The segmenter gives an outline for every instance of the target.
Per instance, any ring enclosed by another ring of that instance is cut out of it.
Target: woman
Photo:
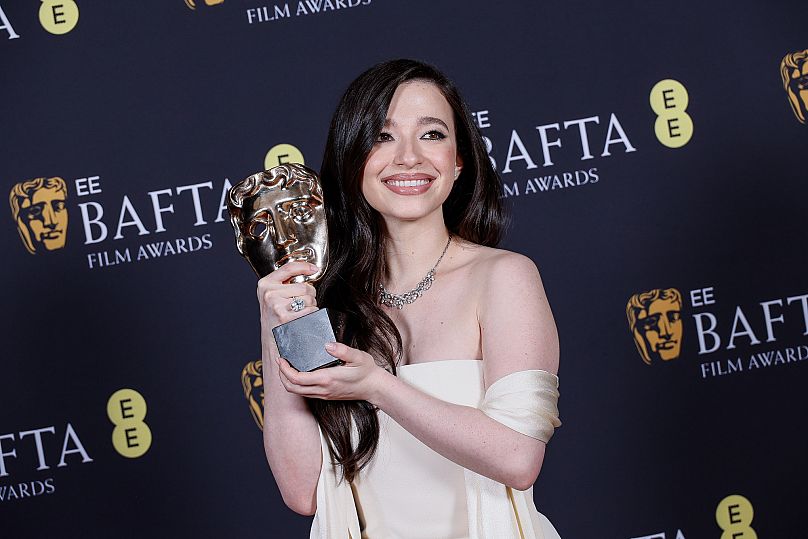
[[[331,261],[317,293],[309,283],[289,284],[290,278],[318,271],[306,262],[291,262],[259,281],[265,385],[265,449],[270,466],[286,504],[298,513],[315,516],[311,536],[319,538],[557,538],[551,524],[533,507],[531,487],[539,473],[548,440],[558,423],[556,406],[558,354],[557,333],[537,269],[527,257],[494,248],[501,236],[504,218],[499,199],[500,185],[469,113],[451,82],[433,67],[410,60],[395,60],[372,67],[349,86],[332,120],[321,172],[327,211]],[[344,365],[310,372],[298,372],[277,354],[270,328],[316,310],[320,304],[344,313],[341,341],[326,347]],[[300,297],[307,307],[295,313],[290,303]]]

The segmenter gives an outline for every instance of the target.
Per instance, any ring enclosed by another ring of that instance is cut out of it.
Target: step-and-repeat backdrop
[[[785,539],[806,536],[808,329],[808,230],[808,5],[803,0],[676,3],[447,2],[375,0],[168,0],[124,3],[81,0],[0,0],[0,181],[9,201],[0,227],[3,285],[2,360],[0,364],[0,524],[2,537],[307,537],[310,520],[285,508],[264,458],[258,422],[262,393],[255,277],[236,251],[223,200],[232,182],[279,162],[298,161],[318,169],[331,113],[349,80],[378,61],[398,57],[422,58],[444,69],[464,91],[500,176],[513,219],[504,247],[528,254],[541,269],[560,332],[562,428],[555,434],[535,490],[536,503],[567,539]]]

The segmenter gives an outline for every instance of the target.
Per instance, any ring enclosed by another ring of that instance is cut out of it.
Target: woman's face
[[[413,221],[441,211],[441,206],[447,198],[458,175],[462,164],[458,155],[453,111],[437,86],[429,82],[411,81],[401,84],[395,91],[388,110],[385,124],[367,159],[363,172],[362,191],[369,204],[387,219]]]

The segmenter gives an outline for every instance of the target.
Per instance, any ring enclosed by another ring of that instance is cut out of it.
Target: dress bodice
[[[405,430],[383,412],[379,411],[380,434],[376,454],[351,484],[341,479],[338,468],[329,458],[328,444],[321,429],[320,434],[323,463],[317,489],[317,508],[310,535],[311,539],[449,539],[559,539],[559,535],[548,520],[537,511],[533,502],[532,487],[524,491],[518,491],[462,467],[432,450]],[[398,367],[398,377],[429,395],[450,403],[478,408],[489,417],[518,432],[546,443],[559,423],[557,415],[558,378],[553,374],[540,370],[519,371],[507,375],[485,388],[481,360],[443,360]]]
[[[380,436],[377,451],[371,462],[361,471],[354,483],[354,496],[360,520],[363,526],[362,537],[369,539],[383,538],[398,539],[463,539],[468,537],[466,495],[463,468],[432,450],[405,430],[383,412],[379,411]],[[446,360],[406,365],[398,368],[398,377],[434,397],[455,404],[478,408],[484,394],[482,360]]]

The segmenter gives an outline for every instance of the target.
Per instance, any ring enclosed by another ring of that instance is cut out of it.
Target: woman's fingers
[[[325,379],[324,381],[325,376],[320,371],[308,372],[301,372],[293,368],[287,360],[283,358],[279,358],[278,363],[281,374],[293,384],[301,387],[306,386],[324,385]]]
[[[316,291],[313,286],[307,283],[295,283],[293,284],[287,284],[277,285],[271,289],[276,291],[278,296],[291,298],[297,296],[307,296],[316,297]]]
[[[268,301],[272,298],[276,297],[281,298],[291,298],[297,296],[307,296],[316,297],[316,291],[312,286],[307,283],[285,284],[274,284],[270,283],[262,287],[259,284],[259,294],[263,296],[264,301]]]
[[[325,347],[327,352],[334,357],[340,359],[347,365],[359,363],[363,361],[368,354],[367,353],[338,342],[328,343]]]
[[[318,398],[323,398],[327,393],[327,385],[323,379],[322,373],[315,372],[311,373],[307,372],[300,372],[295,369],[284,358],[279,358],[277,362],[279,366],[279,375],[282,383],[288,392],[307,397]]]
[[[294,383],[288,379],[285,375],[281,374],[280,377],[281,382],[287,392],[306,397],[318,397],[319,395],[318,391],[320,387],[316,386],[304,386]]]
[[[297,276],[306,275],[311,275],[320,270],[314,265],[306,262],[296,261],[292,261],[285,264],[265,277],[261,279],[273,283],[279,284],[284,283]]]
[[[374,374],[380,369],[369,354],[339,343],[329,343],[327,349],[331,355],[345,361],[344,366],[337,366],[326,369],[321,369],[310,372],[300,372],[295,369],[284,359],[278,359],[279,375],[284,386],[289,392],[302,396],[333,400],[367,400],[366,395],[374,393],[374,381],[379,378]]]

